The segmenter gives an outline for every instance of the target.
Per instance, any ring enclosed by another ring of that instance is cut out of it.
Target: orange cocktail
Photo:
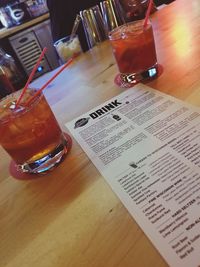
[[[67,151],[67,143],[59,126],[56,119],[43,94],[41,94],[34,99],[31,103],[27,105],[27,100],[35,94],[35,90],[27,90],[27,91],[19,106],[15,106],[16,99],[19,97],[20,91],[16,92],[2,99],[0,103],[0,143],[2,146],[10,155],[16,163],[24,171],[36,173],[40,173],[52,168],[59,163]]]
[[[151,24],[149,24],[144,29],[143,24],[143,20],[128,23],[117,28],[110,32],[109,37],[112,47],[113,51],[120,73],[125,77],[141,80],[152,77],[157,75],[157,60],[155,46],[154,38]]]

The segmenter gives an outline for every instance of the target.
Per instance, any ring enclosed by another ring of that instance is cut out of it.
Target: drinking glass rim
[[[69,38],[65,41],[68,42],[70,39],[70,37],[74,39],[74,37],[78,37],[78,35],[76,34],[71,34],[73,35],[69,35],[57,40],[58,41],[55,41],[53,45],[56,47],[59,43],[63,41],[67,38]]]
[[[145,26],[145,28],[143,27],[144,19],[139,20],[133,21],[132,21],[119,26],[119,27],[114,28],[112,31],[110,31],[108,35],[109,39],[109,40],[113,41],[111,40],[116,40],[121,39],[121,34],[119,37],[119,32],[117,32],[121,30],[120,29],[126,28],[131,25],[137,25],[137,24],[139,25],[135,27],[137,28],[134,28],[132,32],[129,32],[129,35],[135,35],[136,29],[141,29],[142,27],[145,32],[146,30],[150,28],[147,26],[151,26],[151,23],[148,23],[146,28]]]
[[[24,110],[19,111],[19,109],[17,112],[17,109],[13,109],[11,114],[5,115],[5,117],[0,115],[0,124],[4,124],[5,123],[11,119],[13,119],[21,116],[31,110],[41,99],[44,96],[42,91],[39,95],[34,98],[28,106],[25,105],[23,109]],[[2,105],[3,102],[7,100],[6,99],[12,98],[12,96],[19,94],[20,96],[20,94],[23,89],[16,91],[10,94],[5,96],[5,97],[0,100],[0,109],[3,108]],[[33,88],[28,88],[27,90],[34,92],[37,92],[37,89]],[[8,103],[11,103],[9,100]],[[14,98],[14,100],[16,99],[18,98]]]

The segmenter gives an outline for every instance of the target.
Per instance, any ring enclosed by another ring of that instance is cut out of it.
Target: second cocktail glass
[[[144,80],[156,77],[158,73],[157,60],[156,53],[155,44],[152,27],[150,21],[145,28],[144,25],[144,20],[140,20],[125,24],[115,29],[109,33],[109,38],[113,51],[114,56],[116,60],[121,77],[124,82],[131,83],[135,83]]]

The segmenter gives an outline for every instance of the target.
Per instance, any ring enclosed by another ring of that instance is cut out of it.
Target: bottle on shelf
[[[4,50],[0,48],[0,97],[3,97],[15,91],[15,85],[19,82],[21,78],[21,74],[18,69],[12,56],[11,56],[3,51]]]
[[[148,6],[149,1],[147,0],[116,0],[121,6],[124,16],[126,22],[129,22],[137,20],[144,19]],[[151,12],[151,13],[155,12],[157,10],[155,5],[153,1]]]

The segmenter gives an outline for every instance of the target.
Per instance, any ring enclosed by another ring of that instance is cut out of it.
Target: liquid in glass
[[[68,146],[66,141],[56,119],[43,94],[41,94],[29,104],[26,104],[29,98],[35,94],[35,90],[28,90],[18,107],[15,106],[16,100],[19,96],[20,92],[18,91],[8,96],[1,100],[0,109],[0,143],[2,146],[8,153],[19,167],[26,172],[37,173],[44,172],[54,167],[61,161],[68,150]]]
[[[157,61],[155,45],[152,27],[149,23],[145,29],[143,26],[143,20],[140,21],[132,22],[121,26],[113,30],[109,35],[109,37],[113,51],[114,56],[116,60],[119,70],[122,76],[132,78],[136,80],[142,80],[147,78],[151,78],[157,74]]]

